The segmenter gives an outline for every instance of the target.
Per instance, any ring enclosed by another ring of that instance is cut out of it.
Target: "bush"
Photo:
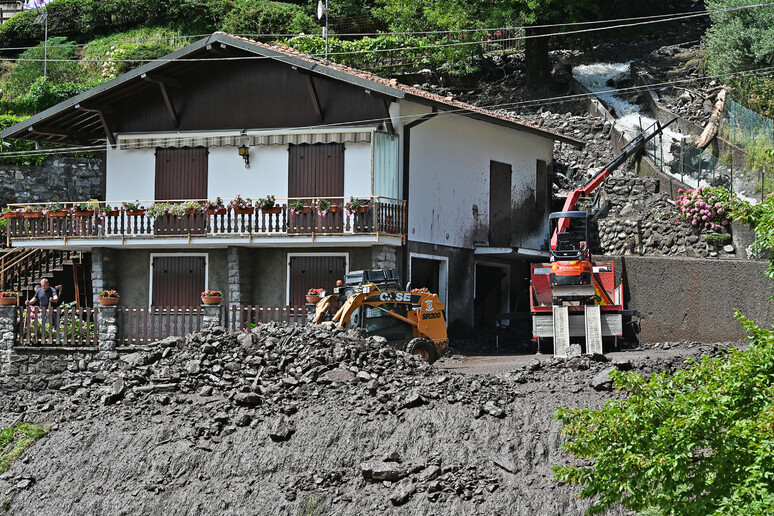
[[[602,410],[559,408],[556,417],[565,424],[562,434],[571,440],[560,447],[578,458],[593,461],[589,466],[559,466],[554,468],[556,480],[582,485],[581,498],[594,499],[588,514],[598,514],[619,504],[629,509],[665,515],[746,515],[774,513],[774,341],[774,331],[756,327],[752,322],[736,314],[748,333],[749,347],[744,353],[731,348],[726,356],[704,358],[682,372],[653,374],[648,381],[636,373],[612,372],[615,387],[629,395],[626,399],[609,401]]]
[[[7,152],[29,151],[35,149],[35,142],[17,139],[13,139],[5,142],[11,144],[8,147],[4,145],[0,146],[0,163],[4,164],[27,165],[39,165],[43,163],[45,157],[39,156],[21,156],[4,158],[2,153]],[[7,115],[0,115],[0,131],[7,128],[28,118],[24,116]]]
[[[47,77],[40,77],[30,88],[28,92],[17,100],[17,106],[28,112],[40,112],[83,92],[96,85],[96,83],[76,83],[70,82],[55,84]]]
[[[147,61],[161,57],[188,44],[190,40],[181,37],[179,32],[161,28],[149,29],[145,28],[116,34],[96,39],[85,45],[83,52],[83,64],[91,80],[103,80],[110,79],[137,67]]]
[[[22,53],[19,60],[8,75],[6,85],[10,96],[20,96],[26,94],[34,83],[44,75],[44,53],[51,60],[46,63],[47,76],[51,83],[56,84],[70,82],[78,82],[84,78],[84,71],[77,59],[76,52],[76,46],[62,37],[56,37],[48,39],[48,48],[46,52],[41,44]],[[55,60],[72,60],[70,61],[53,61]]]
[[[678,218],[695,227],[710,229],[717,231],[729,224],[732,210],[734,203],[734,198],[730,192],[722,187],[700,187],[695,190],[678,189],[679,197],[675,202],[680,212]]]
[[[221,25],[221,30],[233,34],[295,34],[315,32],[319,30],[317,25],[310,13],[306,13],[301,7],[295,5],[264,0],[257,1],[253,0],[237,0],[233,8],[225,17]]]

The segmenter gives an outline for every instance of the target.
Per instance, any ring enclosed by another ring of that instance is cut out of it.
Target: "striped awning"
[[[157,137],[143,138],[123,137],[119,136],[118,145],[120,150],[158,148],[240,146],[244,143],[248,146],[329,143],[371,143],[371,131],[358,131],[356,132],[314,133],[295,133],[260,135],[244,135],[181,137]]]

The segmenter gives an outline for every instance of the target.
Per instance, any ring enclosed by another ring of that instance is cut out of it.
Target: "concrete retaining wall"
[[[774,283],[763,275],[768,263],[764,261],[730,260],[706,260],[685,258],[635,256],[614,257],[617,275],[624,284],[625,307],[640,310],[642,318],[641,340],[645,343],[686,340],[704,342],[718,342],[736,340],[744,338],[744,332],[734,318],[735,309],[761,326],[771,326],[774,322],[774,305],[768,300],[774,293]]]

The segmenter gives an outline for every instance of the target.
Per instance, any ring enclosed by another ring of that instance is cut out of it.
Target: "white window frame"
[[[204,290],[208,290],[209,270],[209,253],[150,253],[149,266],[149,290],[148,307],[152,307],[153,283],[153,261],[155,257],[204,257],[205,261],[205,279]]]
[[[345,274],[349,273],[350,256],[348,252],[332,252],[310,253],[292,253],[288,252],[286,260],[286,266],[285,305],[288,306],[290,302],[289,298],[290,282],[290,268],[291,258],[295,257],[299,257],[320,256],[318,257],[330,256],[345,257]],[[341,278],[342,282],[345,278]]]
[[[448,315],[448,288],[449,266],[449,257],[445,256],[411,252],[409,255],[409,269],[408,273],[409,281],[412,281],[412,261],[414,258],[431,260],[440,262],[439,269],[439,276],[438,280],[439,284],[439,290],[438,295],[446,307],[447,313]],[[446,322],[448,327],[448,316]]]

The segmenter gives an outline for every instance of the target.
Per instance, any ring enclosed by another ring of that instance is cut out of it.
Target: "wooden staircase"
[[[14,290],[20,293],[22,300],[31,298],[41,278],[48,277],[55,284],[52,278],[58,273],[64,272],[66,267],[72,267],[74,291],[77,306],[88,306],[89,297],[85,287],[85,279],[83,267],[83,251],[68,251],[33,248],[11,248],[0,253],[0,287],[4,290]]]

